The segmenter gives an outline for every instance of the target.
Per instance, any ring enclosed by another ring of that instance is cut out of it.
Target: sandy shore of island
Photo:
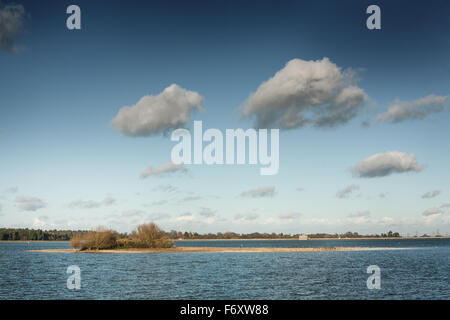
[[[214,253],[248,253],[263,252],[267,253],[274,252],[312,252],[335,251],[357,251],[380,250],[399,249],[397,248],[390,248],[358,247],[330,247],[308,248],[263,248],[249,247],[245,248],[241,247],[237,248],[233,247],[178,247],[176,248],[172,248],[156,249],[152,248],[134,249],[117,249],[95,250],[84,250],[82,251],[74,249],[54,249],[32,250],[27,250],[27,252],[50,253],[184,253],[203,253],[207,252]]]

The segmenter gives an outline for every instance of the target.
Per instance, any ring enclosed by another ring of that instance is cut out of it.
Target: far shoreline
[[[278,240],[282,241],[291,240],[303,241],[318,240],[376,240],[404,240],[415,239],[419,240],[426,239],[450,239],[450,236],[431,236],[427,237],[382,237],[378,238],[374,237],[347,238],[311,238],[304,240],[300,240],[296,238],[266,238],[244,239],[177,239],[171,240],[175,242],[182,241],[190,242],[195,241],[273,241]],[[41,242],[70,242],[70,240],[0,240],[0,242],[18,243]]]
[[[311,238],[303,240],[299,240],[298,238],[266,238],[244,239],[180,239],[174,241],[259,241],[290,240],[304,241],[317,240],[395,240],[418,239],[450,239],[450,236],[438,236],[440,237],[433,236],[428,237],[378,237],[380,238],[372,237],[348,238]]]

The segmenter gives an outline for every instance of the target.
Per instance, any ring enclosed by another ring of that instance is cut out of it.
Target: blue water
[[[267,253],[171,253],[149,254],[83,254],[61,253],[30,253],[25,250],[36,249],[69,248],[68,242],[34,242],[29,244],[22,242],[0,242],[0,299],[450,299],[450,239],[381,240],[319,240],[299,241],[295,240],[267,241],[179,241],[176,246],[289,247],[323,247],[340,246],[395,247],[399,250],[353,251],[341,252]],[[81,270],[81,290],[69,290],[65,284],[69,275],[65,272],[70,265],[78,265]],[[378,265],[381,270],[381,289],[368,290],[366,281],[369,276],[366,272],[368,265]]]

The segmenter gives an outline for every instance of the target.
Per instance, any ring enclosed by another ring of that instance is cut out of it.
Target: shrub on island
[[[130,237],[130,246],[137,248],[168,248],[172,247],[172,241],[167,237],[165,232],[158,227],[155,223],[140,224],[132,233]]]
[[[115,231],[107,229],[100,227],[99,226],[96,230],[87,232],[88,233],[74,235],[70,242],[71,247],[82,250],[96,250],[116,248],[117,244],[118,233]]]
[[[120,238],[118,233],[116,231],[107,229],[100,227],[93,231],[82,234],[80,233],[73,236],[70,242],[70,246],[75,249],[86,250],[118,249],[135,248],[169,248],[173,246],[172,241],[167,237],[165,232],[158,227],[155,223],[140,224],[127,238]]]

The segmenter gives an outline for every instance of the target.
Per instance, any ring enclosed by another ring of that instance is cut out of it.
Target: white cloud
[[[167,174],[176,172],[180,172],[185,173],[188,171],[184,166],[183,164],[176,164],[170,161],[154,168],[150,165],[145,171],[141,173],[140,177],[142,178],[146,178],[150,176],[153,176]]]
[[[275,194],[275,187],[273,186],[265,186],[254,189],[247,191],[241,193],[240,196],[245,197],[257,198],[258,197],[273,197]]]
[[[401,122],[407,120],[419,119],[423,119],[430,114],[444,111],[446,105],[450,104],[450,96],[445,96],[429,95],[420,99],[408,102],[396,101],[389,107],[387,112],[382,114],[377,115],[376,120],[378,122],[384,122],[389,121],[393,123]]]
[[[423,200],[424,199],[433,198],[439,195],[442,192],[439,190],[432,190],[434,191],[430,191],[422,195]]]
[[[346,197],[354,191],[357,190],[359,190],[359,186],[352,184],[337,192],[336,195],[339,198],[344,198]]]
[[[36,197],[29,197],[23,196],[21,197],[17,197],[15,201],[18,205],[21,210],[26,211],[35,211],[45,207],[47,206],[43,200]]]
[[[413,172],[420,172],[424,167],[418,164],[415,155],[397,151],[391,151],[384,153],[379,153],[368,157],[354,166],[352,169],[353,173],[360,177],[370,178],[375,177],[381,177],[389,175],[393,173]]]
[[[23,28],[25,17],[25,10],[23,6],[19,4],[9,4],[2,6],[0,1],[0,49],[10,52],[17,52],[17,47],[16,43]]]
[[[125,106],[121,108],[116,116],[112,121],[112,126],[126,136],[137,137],[157,135],[166,132],[170,129],[175,129],[184,126],[189,122],[191,112],[197,109],[203,110],[203,97],[196,92],[183,89],[176,84],[172,84],[161,93],[155,96],[148,95],[141,98],[135,106]]]
[[[351,83],[353,79],[350,72],[344,72],[327,58],[321,60],[313,61],[307,61],[299,59],[294,59],[288,62],[284,68],[279,71],[271,78],[260,85],[255,93],[250,96],[244,105],[242,112],[244,117],[255,118],[255,126],[259,128],[277,127],[283,129],[291,129],[311,125],[318,127],[331,127],[345,123],[354,118],[359,112],[367,98],[366,92]]]
[[[33,227],[38,228],[48,227],[55,224],[49,224],[49,217],[45,216],[38,216],[40,217],[36,217],[33,221]]]

